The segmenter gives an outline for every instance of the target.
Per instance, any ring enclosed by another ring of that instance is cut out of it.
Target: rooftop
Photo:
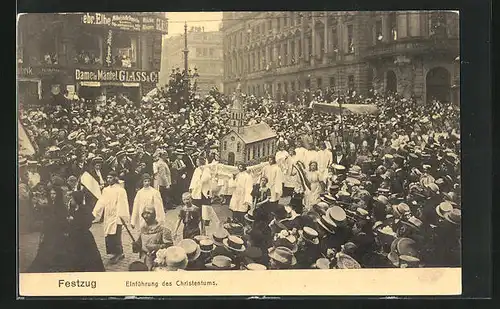
[[[241,133],[234,131],[246,144],[250,144],[256,142],[272,138],[277,136],[275,132],[271,128],[268,124],[263,122],[258,124],[241,127],[242,131]]]

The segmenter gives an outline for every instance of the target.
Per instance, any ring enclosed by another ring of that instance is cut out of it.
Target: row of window
[[[275,141],[268,141],[266,142],[258,143],[253,145],[249,145],[246,150],[245,157],[246,155],[247,160],[260,159],[274,154],[275,150]],[[237,153],[240,153],[242,150],[242,143],[237,141]],[[223,151],[227,151],[227,141],[223,141]]]
[[[215,50],[214,48],[196,48],[196,56],[199,57],[215,57],[220,56]]]
[[[265,84],[247,85],[247,93],[252,94],[258,96],[264,95],[266,92],[273,95],[294,93],[297,91],[301,91],[304,89],[311,89],[311,79],[306,79],[304,83],[304,87],[303,89],[301,81],[295,81],[279,83],[275,84],[275,88],[270,84]],[[329,86],[331,90],[336,90],[336,79],[333,75],[329,79],[329,84],[327,85],[323,83],[323,78],[320,77],[316,79],[316,83],[317,89],[321,89],[324,87]],[[349,92],[354,91],[356,87],[355,83],[355,79],[354,75],[348,75],[347,87]],[[233,88],[228,88],[229,94],[236,89]]]

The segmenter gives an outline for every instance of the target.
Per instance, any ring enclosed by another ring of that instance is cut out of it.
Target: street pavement
[[[94,223],[90,230],[94,236],[96,243],[101,255],[106,271],[113,272],[128,271],[129,264],[137,260],[138,260],[138,254],[132,252],[132,240],[124,228],[122,234],[122,240],[125,258],[115,265],[109,263],[110,256],[106,255],[104,235],[104,228],[102,223]],[[19,269],[21,273],[26,270],[34,259],[36,255],[40,233],[29,233],[31,234],[20,235],[19,242]],[[166,226],[172,231],[174,231],[180,209],[180,206],[175,209],[169,210],[166,213]],[[230,211],[227,205],[219,205],[215,204],[213,208],[219,219],[222,225],[230,215]],[[210,225],[207,229],[207,234],[210,235],[219,227]],[[138,232],[139,231],[131,230],[131,232],[136,239]]]

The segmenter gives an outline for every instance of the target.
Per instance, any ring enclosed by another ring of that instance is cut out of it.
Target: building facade
[[[221,92],[223,89],[223,68],[222,45],[222,33],[218,31],[205,32],[202,27],[192,27],[188,32],[188,65],[194,74],[195,67],[199,75],[196,79],[197,89],[200,94],[204,95],[208,93],[212,87],[217,87]],[[177,35],[164,40],[162,62],[162,66],[160,76],[160,84],[164,85],[168,83],[172,69],[178,68],[182,70],[184,67],[184,57],[185,39],[184,35]]]
[[[56,93],[73,93],[85,99],[104,99],[108,96],[122,94],[134,101],[140,100],[141,96],[155,87],[159,79],[162,37],[169,30],[165,13],[71,13],[69,14],[29,14],[21,15],[18,22],[18,53],[17,57],[19,94],[22,100],[37,100],[49,98]]]
[[[447,11],[345,12],[284,12],[223,12],[224,54],[224,84],[226,93],[232,93],[241,79],[244,92],[260,96],[268,94],[278,100],[293,100],[296,94],[303,89],[330,89],[336,93],[343,94],[354,92],[367,96],[370,90],[398,92],[406,97],[414,97],[421,103],[430,99],[451,100],[451,86],[458,73],[453,61],[459,54],[459,37],[458,14]]]

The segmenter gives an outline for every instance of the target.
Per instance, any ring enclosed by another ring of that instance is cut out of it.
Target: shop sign
[[[157,83],[159,78],[159,71],[142,71],[126,70],[122,70],[100,69],[96,70],[76,69],[75,72],[75,80],[78,81],[110,82],[118,82],[151,83]]]
[[[131,31],[145,31],[160,32],[164,34],[168,34],[168,24],[165,18],[158,17],[136,16],[132,14],[121,14],[99,13],[84,13],[81,18],[83,24],[90,25],[111,27],[117,29]]]
[[[59,68],[55,67],[33,67],[29,66],[31,67],[23,67],[19,68],[18,73],[20,76],[27,77],[32,77],[49,76],[57,74],[62,72],[63,71]]]

